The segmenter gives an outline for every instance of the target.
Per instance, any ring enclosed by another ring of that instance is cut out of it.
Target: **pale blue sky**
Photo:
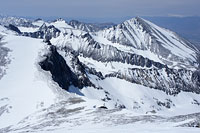
[[[117,18],[131,16],[166,16],[170,15],[191,16],[196,15],[200,16],[200,0],[0,0],[0,13],[8,15],[25,16],[43,16],[47,17],[52,16],[78,18]]]

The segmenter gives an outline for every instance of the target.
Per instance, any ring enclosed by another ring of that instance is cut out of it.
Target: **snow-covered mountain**
[[[102,31],[99,34],[106,38],[113,43],[117,43],[132,47],[137,50],[142,50],[146,52],[150,52],[156,54],[158,57],[163,63],[174,67],[179,66],[179,67],[184,66],[188,67],[188,65],[197,66],[198,62],[197,61],[199,57],[198,53],[199,51],[190,43],[177,35],[177,34],[166,29],[161,28],[150,22],[137,17],[130,20],[125,21],[125,22],[114,27],[110,29]]]
[[[21,27],[21,26],[24,27],[32,27],[35,25],[32,25],[32,21],[27,19],[18,17],[14,17],[2,15],[0,15],[0,24],[2,25],[6,25],[10,24]]]
[[[88,23],[80,22],[76,20],[72,20],[69,22],[69,26],[70,24],[73,28],[88,32],[96,32],[102,30],[106,28],[109,28],[115,25],[114,23],[98,23],[100,24],[96,23]]]
[[[119,127],[126,128],[125,132],[131,132],[132,128],[128,125],[143,127],[149,125],[149,129],[156,127],[155,131],[162,132],[162,127],[167,124],[168,130],[176,132],[178,128],[171,128],[176,126],[183,127],[190,127],[199,126],[200,114],[199,116],[200,102],[200,72],[199,68],[200,60],[200,51],[192,44],[175,33],[166,29],[157,26],[150,22],[138,17],[126,21],[120,24],[98,29],[91,25],[75,21],[68,23],[61,18],[51,22],[46,22],[40,19],[34,21],[12,17],[2,17],[0,21],[0,102],[0,132],[26,132],[30,131],[41,132],[66,132],[66,130],[73,132],[78,132],[82,131],[87,132],[94,130],[97,132],[108,132],[117,128],[119,132],[123,132]],[[188,128],[180,128],[180,130],[187,132]],[[200,131],[197,129],[192,129],[192,131]],[[23,20],[22,24],[18,19]],[[3,19],[7,24],[2,23]],[[24,22],[29,23],[28,26]]]

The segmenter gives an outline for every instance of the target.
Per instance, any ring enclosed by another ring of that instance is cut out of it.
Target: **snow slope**
[[[112,132],[119,133],[132,133],[133,131],[137,133],[199,133],[199,129],[184,128],[176,127],[167,127],[164,125],[159,125],[159,127],[158,129],[158,125],[146,124],[147,125],[139,124],[129,124],[127,125],[109,126],[105,128],[104,126],[94,127],[90,127],[91,126],[84,125],[84,127],[82,127],[75,129],[71,129],[67,130],[67,132],[72,133],[81,133],[79,132],[88,133],[108,133]],[[58,132],[62,133],[66,132],[66,131],[65,127],[64,129],[60,129],[56,130],[56,132]],[[46,131],[39,131],[42,133],[46,133]],[[49,131],[49,133],[54,133],[55,131]],[[85,126],[89,127],[88,128],[85,128]]]
[[[44,106],[44,107],[50,105],[53,101],[55,97],[52,91],[48,85],[46,80],[43,78],[42,73],[37,63],[39,50],[44,46],[44,43],[40,40],[33,39],[31,38],[9,35],[4,38],[4,41],[8,43],[4,45],[12,51],[8,54],[11,61],[6,71],[6,75],[4,75],[0,82],[0,100],[1,98],[0,104],[7,103],[7,106],[9,106],[8,113],[4,114],[0,117],[0,121],[4,121],[0,125],[1,126],[11,125],[17,122],[29,114]]]
[[[112,99],[117,103],[122,103],[128,109],[138,113],[144,113],[142,114],[150,113],[155,110],[156,114],[160,114],[168,116],[172,115],[178,115],[183,114],[185,115],[189,113],[195,113],[199,112],[200,108],[200,106],[195,104],[191,104],[196,100],[200,102],[200,99],[198,94],[183,92],[180,93],[176,96],[171,96],[159,90],[150,89],[150,88],[128,82],[127,81],[116,78],[106,78],[105,80],[99,81],[99,85],[106,91],[111,94]],[[158,105],[159,102],[162,103],[166,104],[166,106],[164,105]],[[105,104],[109,104],[109,102]],[[84,91],[83,94],[85,94]],[[90,91],[92,90],[87,90]]]

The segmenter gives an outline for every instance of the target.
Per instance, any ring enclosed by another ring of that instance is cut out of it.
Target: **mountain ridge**
[[[2,75],[0,82],[0,120],[5,122],[0,124],[0,131],[7,132],[43,131],[56,132],[59,128],[67,129],[70,125],[73,130],[85,125],[85,121],[89,122],[89,126],[95,126],[99,127],[98,123],[102,124],[109,123],[111,126],[123,124],[136,124],[132,121],[140,121],[145,123],[151,121],[153,125],[157,125],[161,121],[165,124],[170,121],[170,127],[177,126],[198,126],[200,103],[199,93],[200,95],[199,51],[196,47],[183,39],[173,32],[157,26],[152,23],[141,18],[137,17],[126,21],[120,24],[98,30],[86,30],[79,24],[73,26],[61,19],[54,21],[48,22],[41,20],[34,21],[28,26],[22,22],[14,24],[14,18],[12,18],[11,26],[0,25],[0,35],[2,35],[2,39],[0,39],[0,51],[3,51],[0,60],[0,75]],[[9,61],[5,64],[5,59]],[[101,115],[105,116],[100,119]]]

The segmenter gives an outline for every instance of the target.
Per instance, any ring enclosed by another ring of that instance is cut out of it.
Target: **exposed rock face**
[[[34,32],[25,32],[21,34],[24,36],[28,36],[33,38],[46,39],[48,40],[52,38],[58,37],[60,34],[60,30],[53,26],[54,25],[46,26],[46,24],[43,24],[39,29],[38,31]]]
[[[52,75],[53,80],[57,82],[58,83],[61,88],[62,86],[62,88],[67,90],[70,85],[73,78],[75,77],[68,66],[67,66],[65,61],[62,56],[60,56],[56,50],[56,47],[52,46],[50,46],[50,51],[49,55],[46,55],[46,59],[43,61],[39,63],[42,69],[47,70],[45,71],[50,71]]]
[[[0,35],[0,80],[6,72],[5,70],[6,66],[10,63],[10,60],[6,57],[8,56],[8,52],[10,52],[10,49],[7,48],[3,46],[3,42],[2,41],[3,37],[4,36]]]
[[[198,88],[199,88],[200,84],[200,71],[198,70],[196,71],[192,74],[192,80],[194,84],[195,87]]]
[[[109,28],[113,26],[115,24],[111,23],[100,23],[102,24],[88,23],[80,22],[76,20],[73,20],[69,22],[69,26],[70,24],[73,28],[88,32],[96,32],[102,30],[106,28]]]
[[[79,74],[73,72],[67,64],[65,60],[57,51],[56,47],[52,45],[51,44],[49,48],[49,52],[46,56],[45,54],[46,59],[39,63],[42,69],[46,71],[50,71],[52,75],[53,80],[59,84],[59,86],[66,90],[68,90],[69,86],[72,85],[81,89],[82,88],[85,86],[92,86],[92,84],[88,78],[87,78],[85,73],[84,68],[81,64],[78,59],[75,58],[74,61],[73,68],[78,70]]]
[[[170,95],[175,95],[181,92],[182,91],[187,92],[191,92],[195,93],[200,94],[199,77],[199,72],[193,72],[188,70],[180,69],[178,70],[167,68],[168,67],[161,69],[138,69],[136,68],[127,70],[126,72],[120,72],[106,75],[106,77],[117,77],[123,79],[124,79],[133,83],[139,84],[152,88],[164,91],[165,92]]]
[[[21,31],[15,26],[11,24],[7,25],[9,26],[4,26],[10,30],[14,31],[19,34],[21,34]]]

